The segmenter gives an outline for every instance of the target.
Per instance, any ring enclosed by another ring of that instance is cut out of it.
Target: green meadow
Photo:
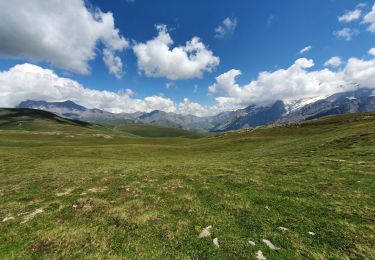
[[[48,113],[31,110],[0,110],[0,259],[245,259],[255,259],[259,249],[267,259],[375,259],[375,113],[335,116],[293,125],[265,127],[241,131],[207,135],[194,133],[179,129],[144,125],[100,126],[60,118]],[[211,225],[210,236],[198,238],[203,229]],[[268,239],[279,250],[272,250],[262,239]],[[218,247],[212,242],[215,237],[218,242]]]

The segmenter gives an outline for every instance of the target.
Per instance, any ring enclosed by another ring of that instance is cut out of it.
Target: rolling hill
[[[78,131],[84,128],[89,129],[95,125],[86,122],[64,118],[58,116],[50,112],[41,110],[34,109],[6,108],[0,108],[0,129],[5,130],[25,130],[34,131],[38,130],[49,131],[55,130],[68,131]]]
[[[162,126],[142,124],[110,125],[99,125],[71,119],[61,117],[46,111],[36,109],[18,108],[10,109],[0,108],[0,130],[13,130],[36,131],[47,132],[56,131],[75,134],[79,133],[83,134],[85,133],[98,134],[117,135],[139,137],[177,137],[198,138],[205,135],[193,132],[182,129]]]

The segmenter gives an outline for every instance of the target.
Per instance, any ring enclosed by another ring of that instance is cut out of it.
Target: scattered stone
[[[74,189],[72,188],[68,188],[70,189],[67,189],[63,192],[60,193],[56,193],[56,196],[59,197],[65,196],[70,194]]]
[[[309,231],[308,234],[312,236],[316,235],[315,234],[314,232]]]
[[[346,162],[346,160],[342,159],[328,159],[328,161],[339,162]]]
[[[27,222],[35,217],[35,216],[44,212],[44,209],[42,208],[38,208],[40,209],[37,209],[33,212],[27,215],[25,215],[24,220],[21,222],[22,224]]]
[[[75,204],[71,207],[76,208],[79,206]]]
[[[216,248],[219,248],[219,245],[218,238],[214,238],[213,240],[213,244],[214,244]]]
[[[94,137],[101,137],[105,139],[111,139],[114,138],[110,135],[102,134],[93,134]]]
[[[259,260],[266,260],[266,258],[263,254],[261,250],[258,250],[256,254],[256,258]]]
[[[288,231],[289,229],[281,226],[279,227],[278,228],[278,229],[284,231]]]
[[[280,248],[275,246],[272,242],[266,239],[261,240],[272,250],[280,250]]]
[[[94,188],[88,189],[88,191],[94,193],[99,193],[104,192],[108,189],[105,187],[97,187],[99,188]]]
[[[210,225],[208,226],[202,230],[200,234],[199,233],[199,238],[203,238],[207,237],[211,235],[211,232],[212,226]]]
[[[82,192],[80,195],[83,196],[88,194],[86,192]]]
[[[15,218],[11,216],[7,217],[5,217],[2,221],[2,222],[6,222],[10,220],[14,220]]]
[[[255,246],[257,244],[253,241],[249,240],[248,243],[253,246]]]

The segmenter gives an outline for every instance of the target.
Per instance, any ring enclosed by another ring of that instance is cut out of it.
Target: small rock
[[[27,222],[35,217],[35,216],[44,212],[44,209],[42,208],[38,208],[40,209],[37,209],[33,212],[27,215],[25,215],[24,220],[21,222],[22,224]]]
[[[56,193],[56,196],[59,197],[68,195],[75,189],[72,188],[68,188],[70,189],[66,189],[65,191],[58,193]]]
[[[79,206],[75,204],[71,207],[76,208]]]
[[[255,246],[257,244],[253,241],[249,240],[248,243],[253,246]]]
[[[309,231],[308,234],[314,236],[316,234],[313,232]]]
[[[219,248],[218,238],[214,238],[213,240],[213,244],[214,244],[216,248]]]
[[[212,226],[210,225],[208,226],[202,230],[200,234],[199,233],[199,238],[202,238],[207,237],[211,235],[211,232],[210,232],[212,228]]]
[[[289,229],[281,226],[279,227],[278,228],[278,229],[284,231],[288,231]]]
[[[83,192],[79,195],[83,196],[87,194],[86,192]]]
[[[1,221],[4,222],[15,219],[14,217],[10,216],[11,217],[6,217]]]
[[[261,240],[272,250],[280,250],[280,248],[275,246],[272,242],[266,239]]]
[[[256,258],[259,260],[266,260],[266,258],[263,254],[261,250],[258,250],[256,254]]]
[[[89,192],[94,193],[101,193],[106,191],[107,189],[107,187],[96,187],[88,189]]]

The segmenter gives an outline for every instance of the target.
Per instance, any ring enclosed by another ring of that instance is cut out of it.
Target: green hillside
[[[114,130],[122,132],[125,132],[133,134],[137,136],[146,137],[178,137],[197,138],[205,136],[204,134],[196,133],[179,128],[174,128],[162,126],[155,125],[135,124],[127,124],[125,125],[120,125],[114,126]]]
[[[34,131],[49,132],[53,131],[67,133],[78,134],[91,133],[126,136],[141,137],[177,137],[198,138],[204,136],[203,134],[196,133],[177,128],[140,124],[112,125],[99,125],[60,117],[52,113],[46,111],[33,109],[0,109],[0,130],[15,130]]]
[[[255,259],[256,251],[261,250],[268,259],[372,259],[375,254],[375,113],[357,114],[329,117],[294,125],[257,128],[200,138],[184,138],[179,129],[164,134],[164,128],[137,125],[105,128],[112,134],[94,134],[100,126],[82,125],[78,122],[56,123],[41,124],[47,131],[42,131],[33,124],[29,126],[24,117],[8,116],[6,121],[0,112],[0,230],[0,259],[26,258],[43,259],[81,259]],[[212,225],[211,236],[204,238],[197,238],[203,228]],[[270,240],[280,250],[271,250],[262,239]],[[129,133],[143,138],[126,137],[121,133]],[[213,238],[218,238],[219,248],[214,246]],[[21,131],[16,131],[21,119]],[[169,136],[160,139],[150,136]],[[154,133],[156,128],[163,133]],[[53,135],[48,131],[59,131]]]
[[[85,122],[73,120],[62,118],[52,113],[45,111],[41,110],[29,109],[8,109],[0,108],[0,130],[16,130],[35,131],[39,130],[48,131],[58,130],[63,131],[79,131],[85,128],[90,129],[93,125]]]

